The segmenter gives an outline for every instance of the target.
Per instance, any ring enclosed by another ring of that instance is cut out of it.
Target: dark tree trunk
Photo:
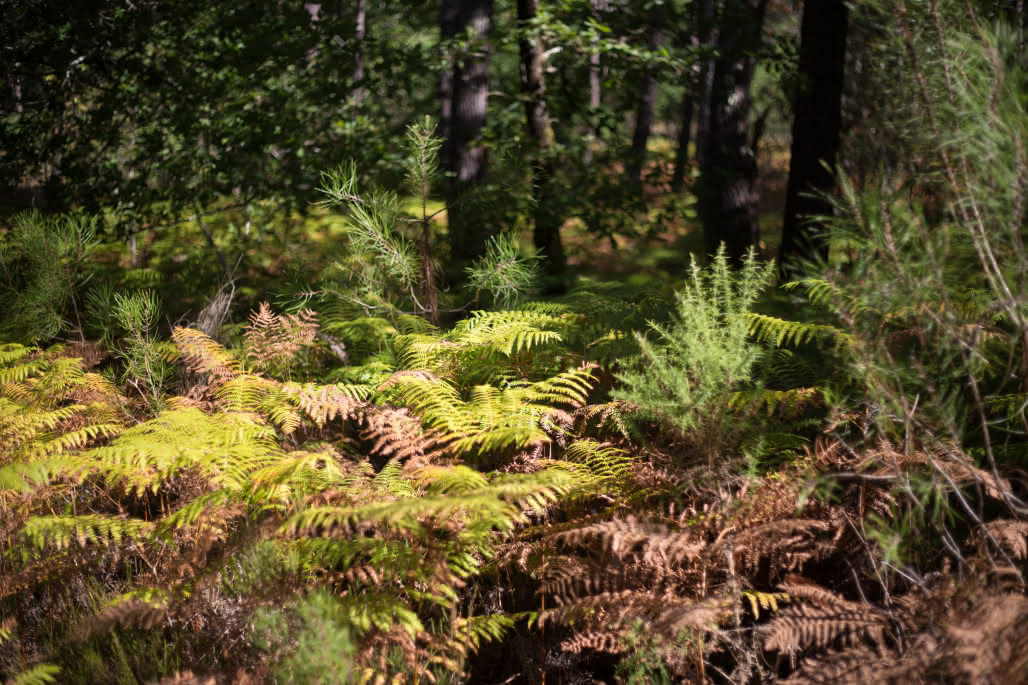
[[[684,187],[685,172],[688,161],[688,149],[691,137],[691,131],[694,111],[695,91],[688,86],[682,98],[676,153],[671,185],[672,192],[681,192]]]
[[[630,184],[638,187],[641,183],[641,177],[646,158],[648,140],[651,133],[657,93],[657,82],[654,68],[648,65],[644,71],[637,106],[635,125],[628,163],[627,176]],[[663,39],[666,10],[662,4],[651,11],[649,37],[647,46],[650,51],[657,51]]]
[[[676,154],[671,185],[672,192],[680,192],[684,187],[685,174],[689,159],[689,145],[691,138],[691,131],[697,107],[697,100],[703,108],[702,93],[706,80],[705,71],[702,67],[697,70],[691,70],[686,82],[681,104]],[[709,40],[713,6],[713,0],[705,0],[701,2],[697,0],[693,5],[693,10],[690,18],[692,23],[690,44],[693,50],[697,50]]]
[[[517,0],[517,14],[521,35],[519,41],[521,65],[521,81],[525,102],[527,128],[536,148],[536,156],[533,166],[533,187],[536,195],[535,200],[533,241],[535,246],[544,257],[544,269],[549,281],[546,289],[559,292],[564,289],[565,256],[560,233],[562,218],[557,210],[553,181],[555,166],[553,129],[545,98],[545,79],[542,47],[538,39],[528,33],[530,23],[537,16],[538,0]]]
[[[1024,0],[1017,0],[1016,5],[1016,22],[1018,29],[1018,37],[1019,55],[1024,56],[1025,40],[1025,23],[1026,17],[1024,7]]]
[[[710,49],[709,56],[702,62],[699,78],[699,84],[700,97],[697,107],[696,146],[697,161],[702,169],[704,161],[706,141],[708,137],[715,62],[713,53],[718,41],[719,29],[716,20],[718,5],[718,0],[705,0],[703,7],[703,21],[709,26],[706,47]]]
[[[453,89],[454,67],[452,60],[448,60],[440,75],[439,87],[438,92],[440,105],[439,134],[443,141],[439,156],[445,165],[449,167],[451,129],[453,98]],[[457,15],[459,10],[460,0],[442,0],[440,16],[440,30],[441,40],[444,44],[453,39],[456,32]]]
[[[363,98],[364,64],[364,42],[366,34],[366,0],[356,0],[355,38],[356,46],[354,61],[353,80],[355,84],[354,95],[354,103],[360,105]]]
[[[749,134],[750,89],[755,63],[755,53],[760,43],[767,0],[726,0],[722,13],[718,43],[720,52],[715,64],[711,97],[709,129],[706,140],[699,195],[699,212],[704,226],[705,244],[708,254],[714,253],[721,242],[725,243],[727,256],[733,263],[740,263],[749,248],[759,243],[756,187],[756,161]]]
[[[487,166],[486,148],[475,143],[486,121],[489,69],[488,40],[491,24],[493,0],[460,0],[455,25],[455,35],[463,35],[470,29],[472,40],[468,53],[463,55],[454,67],[452,83],[452,94],[446,164],[448,174],[447,193],[448,220],[451,254],[454,268],[462,268],[484,253],[489,231],[482,225],[481,216],[467,200],[469,191],[484,177]]]
[[[841,110],[848,18],[844,0],[806,0],[803,11],[799,65],[799,82],[795,98],[790,167],[781,246],[779,256],[783,278],[796,268],[799,259],[827,258],[828,244],[823,225],[812,218],[832,214],[832,204],[819,195],[831,191],[836,183],[832,169],[840,146]]]

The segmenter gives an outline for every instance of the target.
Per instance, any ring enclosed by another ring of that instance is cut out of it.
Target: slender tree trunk
[[[451,58],[446,60],[446,64],[440,75],[438,93],[440,105],[439,134],[443,141],[440,153],[440,157],[446,167],[449,167],[453,95],[454,66]],[[444,44],[455,36],[458,10],[461,0],[442,0],[440,16],[440,30],[441,40]]]
[[[824,226],[811,218],[832,214],[832,205],[825,198],[809,194],[830,192],[836,184],[833,171],[840,144],[842,119],[841,109],[848,21],[848,12],[844,0],[806,0],[803,11],[799,65],[799,85],[796,91],[789,174],[782,239],[779,257],[782,274],[787,277],[801,259],[828,258],[828,244]]]
[[[462,268],[484,253],[486,242],[490,232],[481,222],[481,214],[475,210],[467,200],[469,191],[484,177],[487,167],[486,149],[475,142],[486,122],[489,65],[488,38],[490,30],[493,4],[492,0],[461,0],[456,17],[456,35],[463,35],[469,28],[473,39],[469,50],[453,69],[452,100],[447,166],[449,177],[447,186],[448,226],[453,267]]]
[[[749,248],[759,243],[756,187],[756,161],[749,133],[750,88],[755,64],[755,52],[760,43],[767,0],[725,0],[718,41],[720,52],[715,64],[711,98],[709,129],[706,141],[699,196],[699,210],[704,226],[706,250],[712,254],[724,241],[728,257],[735,263],[740,263]]]
[[[679,192],[684,188],[685,172],[688,164],[690,140],[697,100],[703,108],[702,91],[705,80],[703,67],[697,70],[691,70],[687,79],[680,108],[680,117],[675,160],[671,186],[672,191]],[[693,50],[697,50],[706,43],[709,37],[711,18],[710,13],[713,8],[712,0],[694,1],[691,18],[692,23],[690,43]]]
[[[589,57],[589,106],[594,116],[601,104],[601,60],[599,51],[593,51]],[[590,141],[583,154],[583,164],[587,167],[591,165],[593,156],[593,141]],[[607,8],[606,0],[590,0],[591,7],[595,16]],[[594,128],[592,131],[594,139],[596,132]]]
[[[601,76],[600,55],[598,51],[590,55],[589,64],[589,107],[595,110],[599,108],[601,104]]]
[[[694,110],[695,92],[691,87],[687,86],[686,92],[683,94],[680,111],[679,127],[677,139],[676,153],[672,177],[671,188],[673,192],[681,192],[684,187],[685,172],[688,161],[688,149],[690,141]]]
[[[526,121],[529,134],[535,143],[536,155],[533,165],[533,187],[536,195],[535,199],[533,243],[544,257],[544,270],[550,281],[546,289],[553,291],[562,291],[564,287],[563,279],[566,261],[560,233],[562,218],[557,210],[553,181],[556,161],[553,152],[555,139],[551,119],[546,105],[543,50],[539,40],[528,33],[531,21],[537,17],[538,0],[517,0],[517,14],[520,31],[519,48],[521,63],[521,82],[525,100]]]
[[[356,0],[355,40],[356,46],[354,61],[353,80],[355,84],[354,95],[354,103],[360,105],[363,98],[363,83],[365,75],[364,66],[364,43],[366,32],[366,0]]]
[[[1018,43],[1019,55],[1023,57],[1025,45],[1025,19],[1024,0],[1017,0],[1016,5],[1016,20],[1018,31]]]
[[[642,170],[645,164],[648,140],[652,129],[657,92],[657,82],[654,68],[648,65],[644,71],[637,107],[634,132],[629,156],[627,174],[629,183],[637,187],[641,185]],[[657,51],[663,39],[666,8],[662,5],[658,5],[652,11],[650,17],[650,32],[647,46],[650,51]]]
[[[719,28],[716,21],[718,9],[718,0],[705,0],[703,7],[703,20],[709,28],[707,37],[706,46],[710,52],[709,56],[702,62],[699,78],[700,99],[698,105],[696,133],[696,149],[697,161],[702,169],[704,163],[705,149],[709,129],[711,102],[715,65],[713,51],[717,44],[719,35]]]

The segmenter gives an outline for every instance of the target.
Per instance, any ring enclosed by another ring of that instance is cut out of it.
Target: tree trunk
[[[688,161],[688,149],[690,141],[694,109],[695,91],[688,85],[682,98],[676,152],[671,185],[672,192],[681,192],[684,187],[685,172]]]
[[[647,66],[644,71],[637,108],[633,137],[628,162],[627,177],[630,184],[637,187],[641,185],[641,177],[646,158],[648,140],[651,132],[657,93],[657,81],[655,75],[655,69],[651,66]],[[659,5],[652,10],[650,17],[650,33],[647,47],[651,51],[657,51],[663,39],[663,28],[666,18],[666,7]]]
[[[355,85],[354,94],[354,103],[359,106],[363,98],[364,64],[364,41],[366,33],[366,0],[356,0],[355,40],[356,44],[354,59],[353,81]]]
[[[533,242],[544,258],[544,271],[548,277],[547,290],[561,292],[564,288],[563,278],[566,262],[560,232],[562,218],[557,210],[553,182],[555,168],[554,147],[554,136],[551,119],[546,105],[543,49],[538,39],[528,33],[530,22],[537,17],[538,0],[517,0],[517,16],[521,33],[519,40],[519,48],[521,63],[521,81],[525,102],[527,128],[536,148],[533,166],[533,187],[536,194],[535,200]]]
[[[784,277],[798,266],[797,262],[802,259],[828,258],[828,244],[824,226],[811,218],[831,214],[833,205],[824,198],[810,195],[830,192],[835,184],[833,167],[840,146],[841,110],[848,18],[844,0],[806,0],[803,12],[799,61],[799,83],[795,97],[790,166],[781,246],[779,254],[780,268]]]
[[[601,61],[599,51],[593,51],[589,57],[589,105],[591,112],[590,119],[595,122],[595,115],[601,104]],[[586,168],[592,164],[594,140],[589,140],[585,148],[583,156],[583,163]],[[599,17],[600,12],[607,9],[606,0],[589,0],[594,16]],[[597,131],[592,129],[592,137],[595,138]]]
[[[685,172],[688,162],[691,131],[698,99],[703,108],[702,95],[706,79],[705,71],[702,67],[698,70],[691,70],[686,82],[681,104],[676,154],[671,185],[672,192],[681,192],[684,187]],[[692,25],[690,42],[693,50],[697,50],[709,40],[713,6],[713,0],[696,1],[693,5],[691,16]],[[702,64],[706,65],[706,59]]]
[[[704,162],[706,141],[708,137],[715,62],[713,54],[719,35],[719,28],[715,20],[718,12],[718,0],[705,0],[703,7],[703,20],[709,28],[706,45],[710,52],[709,56],[702,62],[699,78],[700,99],[698,105],[696,133],[696,149],[697,161],[701,168]]]
[[[750,89],[755,63],[754,55],[760,43],[767,0],[725,0],[718,41],[720,53],[715,63],[712,88],[709,127],[706,141],[699,195],[699,212],[703,222],[707,252],[712,255],[724,241],[727,255],[732,262],[738,264],[750,248],[759,242],[756,187],[756,161],[749,134]]]
[[[470,29],[472,41],[469,51],[455,64],[452,82],[452,98],[446,166],[448,174],[447,193],[447,207],[450,245],[454,268],[462,268],[484,253],[489,232],[482,224],[480,216],[467,200],[469,191],[484,177],[487,166],[486,148],[475,143],[486,121],[489,70],[488,39],[491,24],[492,0],[460,0],[455,25],[455,35],[463,35]]]
[[[443,141],[439,157],[448,168],[452,117],[454,67],[451,59],[447,59],[446,65],[441,72],[438,91],[440,105],[439,134]],[[442,0],[440,15],[440,29],[441,41],[444,45],[444,49],[449,48],[445,44],[455,36],[456,30],[457,15],[459,8],[460,0]]]

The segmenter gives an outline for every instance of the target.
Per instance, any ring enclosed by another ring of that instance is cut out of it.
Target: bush
[[[614,393],[615,397],[638,406],[641,417],[656,421],[696,441],[713,458],[723,452],[729,435],[738,433],[738,427],[728,420],[733,390],[753,384],[752,372],[764,349],[750,337],[748,315],[758,296],[771,283],[774,265],[760,263],[753,252],[749,254],[738,271],[732,271],[722,246],[708,268],[703,270],[693,259],[689,277],[683,289],[677,292],[675,313],[669,325],[649,324],[655,339],[636,333],[641,354],[618,375],[624,387]]]

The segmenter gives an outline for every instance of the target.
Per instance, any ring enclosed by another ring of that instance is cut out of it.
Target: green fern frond
[[[442,335],[432,332],[399,336],[394,340],[398,356],[405,368],[425,370],[457,381],[462,385],[483,381],[508,380],[521,376],[525,369],[524,364],[529,354],[536,355],[532,362],[538,365],[540,349],[561,342],[562,336],[556,329],[567,325],[562,319],[537,312],[516,310],[497,312],[476,312],[470,317],[457,323],[452,330]]]
[[[579,439],[569,445],[563,455],[564,459],[573,463],[581,463],[586,467],[590,475],[598,479],[601,484],[616,487],[622,484],[629,474],[633,462],[632,458],[626,451],[608,444],[589,439]]]
[[[21,530],[22,535],[37,549],[51,547],[59,551],[68,548],[73,541],[84,547],[90,543],[106,545],[112,542],[119,543],[123,538],[136,539],[145,539],[154,528],[153,522],[124,518],[109,517],[96,514],[74,516],[34,516],[29,518]]]
[[[339,605],[340,617],[344,623],[352,627],[358,635],[364,635],[375,629],[387,633],[395,627],[406,631],[412,638],[426,630],[416,612],[412,611],[401,598],[389,593],[366,592],[342,598]]]
[[[71,468],[71,461],[59,458],[51,458],[22,462],[17,462],[0,467],[0,490],[11,490],[21,493],[29,492],[39,486],[48,483],[56,474],[65,472]]]
[[[483,642],[498,641],[521,620],[532,621],[536,612],[522,612],[514,614],[505,614],[501,613],[458,618],[454,626],[455,640],[462,644],[469,645],[472,650],[478,650]]]
[[[294,536],[316,531],[328,532],[334,530],[353,531],[363,526],[375,525],[398,530],[418,530],[424,517],[431,517],[440,520],[464,521],[482,533],[492,530],[509,531],[519,522],[527,520],[525,512],[542,510],[575,485],[572,478],[568,473],[553,470],[526,476],[507,476],[495,479],[486,486],[452,495],[440,493],[354,507],[313,507],[293,515],[280,527],[283,534]],[[443,479],[440,471],[429,471],[422,477],[429,479],[430,489],[435,480]],[[452,485],[452,479],[444,479],[446,486]]]
[[[157,536],[168,538],[170,534],[176,530],[190,526],[210,511],[228,503],[238,496],[236,492],[227,488],[223,488],[206,493],[194,498],[168,515],[162,518],[157,524],[154,531]]]
[[[244,488],[248,481],[248,474],[279,457],[281,452],[275,443],[275,432],[250,413],[226,412],[208,416],[194,407],[164,411],[155,418],[123,431],[111,444],[93,449],[82,455],[90,470],[96,471],[113,484],[120,484],[139,493],[149,488],[156,490],[166,479],[189,468],[196,468],[216,487]]]
[[[60,667],[53,664],[44,663],[42,664],[37,664],[5,681],[5,685],[47,685],[57,682],[57,677],[61,671]]]
[[[745,409],[753,407],[764,409],[769,417],[779,411],[788,414],[794,414],[805,407],[823,404],[824,397],[819,389],[814,387],[783,390],[761,388],[739,391],[732,394],[729,402],[731,406],[737,409]]]
[[[875,311],[872,307],[851,294],[845,292],[837,285],[827,280],[812,278],[787,283],[782,285],[783,289],[789,291],[803,288],[810,303],[829,309],[833,311],[843,311],[854,316],[864,313]]]
[[[749,333],[761,342],[769,343],[779,347],[784,345],[796,347],[809,342],[815,342],[830,341],[839,346],[846,346],[853,345],[854,341],[851,335],[833,326],[786,320],[771,316],[748,311],[746,315]]]

